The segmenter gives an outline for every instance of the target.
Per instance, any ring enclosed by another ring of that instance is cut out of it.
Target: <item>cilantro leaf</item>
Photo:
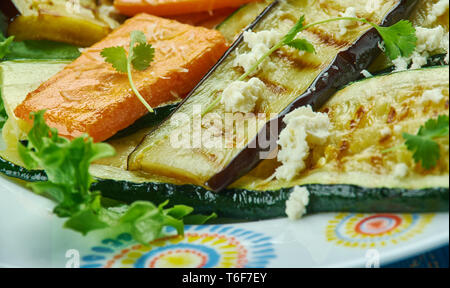
[[[409,150],[413,152],[413,157],[416,163],[421,162],[423,167],[428,170],[436,166],[437,162],[440,157],[440,149],[438,144],[433,140],[410,134],[404,133],[403,136],[406,141],[405,144]]]
[[[304,39],[295,39],[285,45],[287,45],[296,49],[300,51],[305,51],[309,53],[315,53],[316,51],[314,47],[308,40]]]
[[[141,43],[139,44],[133,48],[133,57],[132,62],[133,66],[136,70],[143,71],[147,69],[154,58],[154,48],[149,44],[145,43]]]
[[[128,70],[127,65],[127,55],[125,49],[122,47],[112,47],[108,48],[102,49],[101,56],[104,57],[106,62],[112,64],[113,68],[122,73],[127,73]]]
[[[431,119],[426,122],[424,126],[421,127],[416,135],[412,135],[407,133],[403,133],[403,138],[406,140],[405,145],[413,153],[413,157],[416,163],[421,163],[423,167],[427,170],[434,168],[437,164],[437,162],[440,158],[440,145],[433,139],[444,137],[449,135],[449,116],[439,116],[438,119]]]
[[[146,44],[147,42],[147,40],[145,34],[141,31],[132,31],[130,34],[131,41],[134,45],[134,43],[142,44]]]
[[[103,49],[101,54],[105,59],[106,62],[111,63],[118,72],[127,73],[130,85],[134,93],[151,114],[155,111],[152,108],[141,94],[134,84],[131,71],[131,64],[137,70],[142,71],[148,68],[154,57],[154,50],[150,44],[147,44],[146,35],[141,31],[132,31],[130,34],[130,41],[128,57],[124,47],[112,47]],[[138,46],[134,46],[137,42]]]
[[[282,41],[284,42],[282,43],[286,45],[290,42],[293,41],[299,32],[303,29],[305,20],[305,16],[303,15],[302,15],[297,22],[284,37]]]
[[[391,26],[387,27],[383,27],[376,25],[372,24],[377,30],[380,34],[383,39],[385,48],[385,53],[391,60],[395,60],[399,57],[408,57],[412,54],[416,47],[417,38],[415,32],[416,31],[411,22],[406,20],[402,20]]]
[[[426,137],[431,138],[436,138],[443,137],[449,135],[449,116],[444,115],[440,115],[435,121],[435,119],[431,119],[426,122],[424,126],[423,126],[419,129],[418,136]]]

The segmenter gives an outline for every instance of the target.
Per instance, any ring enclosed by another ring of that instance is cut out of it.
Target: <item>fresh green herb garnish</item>
[[[168,202],[164,203],[158,207],[149,202],[139,201],[134,203],[129,206],[125,205],[113,208],[105,208],[101,206],[101,193],[89,191],[94,180],[89,172],[89,167],[92,162],[98,159],[114,155],[115,151],[110,145],[103,143],[93,143],[92,138],[85,136],[70,141],[59,136],[57,130],[49,128],[46,124],[44,118],[44,110],[33,114],[34,124],[28,135],[28,142],[26,146],[19,144],[19,153],[26,167],[30,169],[43,168],[46,172],[49,181],[32,183],[28,185],[37,193],[47,195],[57,203],[54,213],[60,217],[69,219],[65,222],[64,227],[86,234],[94,230],[107,228],[111,233],[128,232],[138,241],[144,244],[162,236],[163,228],[169,226],[174,227],[181,236],[184,231],[184,219],[191,224],[201,224],[217,216],[214,214],[207,216],[189,216],[193,210],[190,206],[178,205],[168,209],[164,209]]]
[[[130,35],[130,43],[128,56],[124,47],[112,47],[103,49],[101,53],[102,57],[104,57],[106,62],[112,64],[113,68],[122,73],[127,73],[130,85],[133,91],[139,99],[152,114],[154,112],[151,106],[147,102],[137,89],[132,78],[132,67],[139,71],[145,71],[153,60],[155,50],[151,45],[147,43],[146,37],[144,33],[140,31],[133,31]]]
[[[415,29],[410,21],[402,20],[389,27],[383,27],[370,22],[363,18],[345,17],[340,17],[321,21],[305,25],[304,24],[306,18],[302,15],[297,22],[285,36],[256,62],[251,68],[238,79],[238,81],[242,81],[254,73],[263,62],[273,53],[284,46],[288,46],[300,51],[304,51],[310,53],[315,53],[314,45],[306,39],[302,39],[296,38],[299,33],[314,26],[331,22],[347,20],[361,22],[371,25],[378,31],[384,42],[385,54],[392,60],[396,59],[400,56],[405,57],[409,57],[415,49],[417,40],[415,33]],[[220,101],[220,97],[217,97],[206,109],[201,115],[204,115],[210,112]]]
[[[415,49],[417,40],[415,33],[415,29],[410,21],[402,20],[391,26],[387,27],[383,27],[368,21],[366,19],[350,17],[342,17],[324,20],[306,25],[304,25],[305,17],[301,16],[299,20],[283,38],[280,42],[273,47],[269,52],[262,56],[256,64],[250,68],[248,72],[241,76],[239,80],[243,80],[254,72],[262,62],[274,52],[284,46],[292,47],[298,50],[313,53],[315,52],[314,45],[305,39],[296,39],[297,35],[301,32],[311,27],[326,23],[347,20],[361,22],[371,25],[378,31],[384,42],[386,54],[392,61],[400,56],[407,57],[411,55]]]
[[[424,126],[421,126],[417,134],[413,135],[407,133],[403,133],[403,138],[406,140],[405,144],[408,150],[413,151],[413,157],[416,163],[421,162],[423,168],[428,170],[434,168],[437,164],[437,162],[440,158],[440,146],[435,140],[449,135],[449,116],[440,116],[436,119],[431,119],[426,122]]]
[[[422,167],[429,171],[437,165],[437,162],[440,158],[440,148],[439,143],[434,141],[449,135],[449,116],[442,115],[435,119],[431,119],[426,122],[425,125],[421,126],[417,134],[415,135],[403,133],[402,136],[406,142],[404,144],[398,145],[382,151],[382,153],[388,153],[402,148],[406,148],[413,153],[413,157],[416,163],[421,163]]]
[[[370,24],[377,29],[377,30],[382,37],[384,42],[385,53],[391,60],[395,60],[399,57],[408,57],[412,54],[416,47],[417,39],[415,32],[417,32],[410,21],[402,20],[391,26],[387,27],[383,27],[367,22]]]

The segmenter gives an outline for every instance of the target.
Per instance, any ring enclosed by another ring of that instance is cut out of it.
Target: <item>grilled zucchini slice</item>
[[[222,193],[215,193],[200,186],[184,185],[180,180],[127,171],[123,167],[126,162],[127,152],[120,149],[119,144],[125,142],[112,143],[119,151],[118,158],[91,167],[91,172],[98,180],[92,188],[102,192],[103,196],[131,203],[137,200],[148,200],[158,204],[170,198],[171,203],[189,205],[203,213],[215,212],[224,217],[258,220],[284,216],[285,204],[294,185],[306,186],[312,194],[308,213],[327,212],[396,212],[401,213],[449,211],[449,144],[447,139],[440,143],[442,155],[438,166],[429,172],[414,163],[411,153],[405,149],[386,154],[381,151],[403,142],[400,132],[416,133],[420,125],[430,118],[448,113],[449,97],[448,66],[395,73],[361,80],[342,89],[321,109],[328,113],[335,128],[326,151],[312,151],[307,170],[292,182],[266,181],[267,176],[276,168],[277,163],[267,160]],[[6,175],[28,181],[42,181],[46,178],[44,171],[29,171],[21,167],[9,151],[1,151],[0,171]],[[440,89],[444,97],[438,103],[421,101],[424,90]],[[393,172],[395,165],[405,163],[410,168],[406,177],[395,176]],[[388,127],[392,133],[389,137],[379,132]],[[117,163],[122,158],[122,168]]]

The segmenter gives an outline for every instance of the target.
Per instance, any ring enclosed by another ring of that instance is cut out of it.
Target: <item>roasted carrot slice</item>
[[[155,49],[155,59],[146,71],[133,71],[133,78],[138,90],[152,107],[157,107],[174,101],[188,93],[227,50],[226,40],[218,31],[182,24],[176,21],[144,14],[140,14],[132,18],[100,42],[85,50],[80,57],[59,73],[44,83],[36,90],[27,95],[26,99],[15,109],[15,114],[22,119],[29,121],[30,112],[46,109],[46,120],[49,126],[56,128],[63,137],[72,138],[88,133],[97,142],[105,140],[132,124],[148,112],[132,91],[126,74],[116,72],[112,66],[104,61],[99,53],[106,47],[120,46],[127,47],[130,39],[130,33],[135,30],[143,31]]]
[[[188,14],[192,13],[212,11],[216,9],[234,7],[238,7],[246,3],[258,1],[259,0],[115,0],[114,5],[121,13],[130,16],[132,16],[143,12],[160,16],[168,16]]]

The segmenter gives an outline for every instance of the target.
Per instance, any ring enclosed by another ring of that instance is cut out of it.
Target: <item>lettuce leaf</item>
[[[110,145],[103,143],[93,143],[92,138],[84,136],[71,140],[58,136],[58,131],[47,126],[44,119],[44,111],[33,113],[34,123],[28,135],[28,142],[25,146],[19,142],[18,150],[23,161],[28,169],[42,168],[47,172],[48,181],[28,184],[37,193],[45,195],[54,200],[56,205],[53,211],[57,216],[68,219],[63,226],[86,235],[93,230],[106,229],[113,233],[122,233],[126,232],[132,235],[135,240],[144,244],[163,236],[164,227],[169,226],[174,228],[180,236],[184,234],[184,224],[183,219],[189,216],[188,220],[190,224],[201,224],[216,217],[215,213],[209,216],[198,215],[190,216],[193,211],[191,207],[179,205],[166,209],[167,201],[158,206],[146,201],[137,201],[129,206],[125,205],[106,208],[101,206],[101,196],[99,192],[89,190],[94,180],[89,171],[89,167],[92,162],[98,159],[115,155],[115,151]]]

